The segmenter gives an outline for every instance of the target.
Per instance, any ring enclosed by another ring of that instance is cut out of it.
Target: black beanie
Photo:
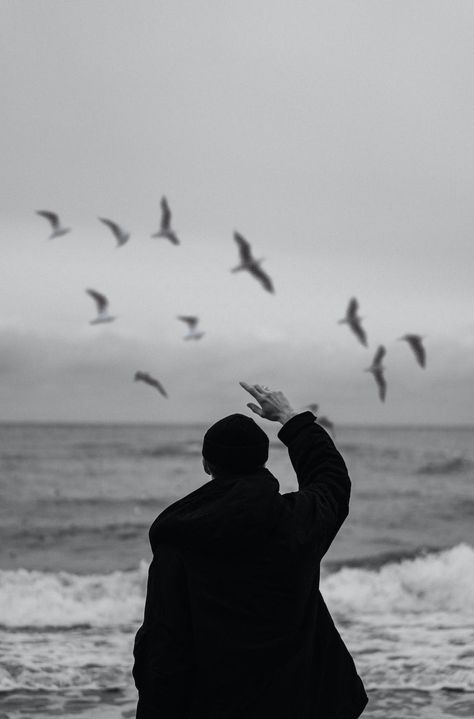
[[[264,431],[258,426],[254,420],[244,415],[236,413],[223,418],[211,426],[204,435],[202,453],[204,458],[212,464],[231,470],[245,470],[264,465],[268,458],[269,440]]]

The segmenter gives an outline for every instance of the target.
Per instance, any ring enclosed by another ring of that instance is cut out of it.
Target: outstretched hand
[[[257,384],[251,385],[242,381],[238,383],[257,400],[258,404],[250,402],[246,404],[252,411],[261,417],[273,421],[279,421],[282,425],[297,413],[291,406],[285,395],[280,391],[272,391],[267,387]]]

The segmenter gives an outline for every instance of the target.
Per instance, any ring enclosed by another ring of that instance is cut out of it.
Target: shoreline
[[[137,695],[132,686],[125,690],[121,689],[95,690],[88,689],[71,691],[62,693],[45,691],[29,692],[16,691],[0,693],[0,719],[28,719],[29,713],[37,719],[44,719],[55,716],[65,719],[72,719],[83,716],[88,719],[131,719],[135,716]],[[432,692],[413,689],[368,689],[369,703],[361,716],[365,719],[455,719],[461,717],[467,718],[474,716],[474,692],[444,689]]]

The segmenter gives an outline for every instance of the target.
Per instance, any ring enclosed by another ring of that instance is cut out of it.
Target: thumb
[[[263,412],[261,408],[255,404],[253,403],[248,403],[247,405],[253,412],[257,414],[261,417],[263,416]]]

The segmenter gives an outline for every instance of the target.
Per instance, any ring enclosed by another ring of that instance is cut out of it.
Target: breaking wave
[[[321,590],[344,640],[352,653],[367,689],[378,688],[432,691],[448,688],[464,691],[474,691],[474,548],[465,543],[447,550],[397,562],[388,562],[379,569],[344,567],[322,579]],[[133,637],[142,619],[148,565],[143,561],[135,571],[83,576],[63,572],[53,573],[21,570],[0,572],[0,657],[0,691],[32,690],[61,691],[68,688],[95,690],[129,686]]]
[[[397,562],[390,562],[377,569],[344,567],[322,578],[321,590],[330,607],[342,617],[353,618],[368,615],[416,615],[441,612],[474,616],[474,549],[465,543],[451,549]],[[142,561],[138,569],[131,571],[119,571],[103,575],[77,575],[65,572],[51,573],[20,569],[0,571],[0,625],[11,628],[32,627],[75,627],[80,626],[99,627],[127,625],[140,619],[143,609],[148,564]]]

